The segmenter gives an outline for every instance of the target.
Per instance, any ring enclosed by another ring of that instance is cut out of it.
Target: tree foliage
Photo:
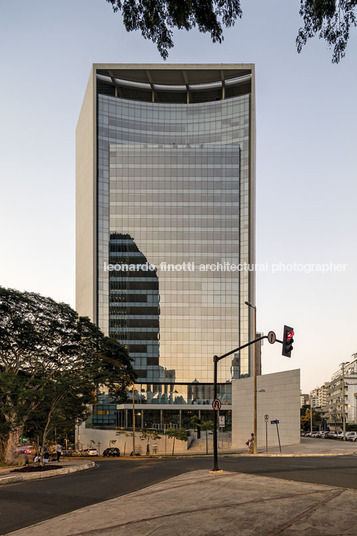
[[[311,414],[311,410],[309,406],[303,406],[305,412],[301,412],[301,414],[300,421],[302,430],[307,431],[310,429],[311,423],[311,416],[312,418],[312,423],[313,427],[320,424],[321,422],[321,415],[317,412],[314,410],[312,410],[312,416]]]
[[[210,34],[212,41],[221,43],[223,39],[223,26],[228,27],[233,26],[237,18],[242,16],[240,0],[107,0],[113,7],[114,12],[121,11],[123,18],[123,22],[127,31],[140,30],[144,38],[150,40],[157,45],[160,55],[166,60],[168,56],[168,50],[174,46],[173,39],[173,28],[190,30],[196,26],[201,32]]]
[[[300,0],[300,14],[303,20],[304,26],[299,30],[296,42],[299,54],[309,38],[316,36],[325,40],[332,49],[333,47],[332,62],[337,63],[345,56],[345,51],[349,40],[351,27],[356,26],[356,12],[357,0]]]
[[[45,420],[44,441],[51,422],[65,410],[66,404],[73,404],[75,397],[82,397],[81,403],[77,407],[79,414],[83,414],[83,405],[94,399],[96,388],[100,385],[104,386],[113,400],[125,400],[126,388],[135,378],[127,351],[116,341],[108,338],[87,318],[81,317],[67,305],[39,295],[0,287],[0,402],[4,423],[1,428],[8,431],[6,458],[10,462],[20,437],[28,420],[37,412],[39,417],[47,411]]]
[[[206,421],[199,419],[197,415],[194,415],[191,419],[191,423],[195,426],[201,431],[205,431],[206,433],[206,454],[208,454],[208,431],[210,431],[214,429],[214,422],[210,420]]]
[[[95,392],[92,386],[84,384],[81,377],[75,373],[60,378],[60,380],[50,382],[42,401],[30,415],[24,426],[24,431],[23,435],[33,441],[43,444],[43,440],[44,434],[49,441],[62,442],[66,439],[73,443],[74,441],[74,431],[77,423],[86,419],[89,413],[88,405],[95,401]]]
[[[156,44],[159,52],[163,59],[167,59],[169,49],[173,47],[173,29],[190,29],[197,27],[201,32],[210,34],[212,41],[221,43],[223,39],[223,27],[230,27],[234,25],[237,19],[242,17],[241,0],[105,0],[112,5],[114,12],[121,12],[124,25],[127,31],[139,30],[145,39],[149,39]],[[355,11],[357,0],[300,0],[300,8],[299,13],[303,20],[303,26],[299,29],[296,41],[297,49],[299,54],[309,38],[318,36],[326,41],[333,50],[332,61],[337,63],[344,57],[350,34],[351,27],[356,25],[356,18]]]
[[[170,428],[165,431],[165,436],[166,434],[169,438],[173,438],[172,456],[173,454],[174,456],[175,444],[175,439],[186,442],[187,441],[189,436],[188,431],[184,428],[180,428],[176,429],[172,428]]]
[[[141,440],[147,440],[148,442],[151,440],[158,440],[162,438],[157,430],[141,430],[141,434],[140,436]]]

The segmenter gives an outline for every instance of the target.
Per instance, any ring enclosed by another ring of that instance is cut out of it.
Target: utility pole
[[[346,427],[345,408],[345,380],[344,367],[345,363],[342,363],[342,388],[343,406],[342,405],[343,413],[343,436],[343,440],[346,441]]]
[[[132,387],[132,403],[133,407],[132,411],[133,429],[133,455],[135,458],[135,386],[133,382]]]
[[[253,450],[254,454],[257,454],[257,349],[255,343],[254,348],[254,379],[253,383],[254,395],[254,418],[253,427],[254,437]],[[253,306],[250,302],[246,301],[245,304],[254,310],[254,340],[256,337],[256,323],[257,313],[256,306]]]
[[[346,441],[346,420],[345,413],[346,409],[345,398],[345,369],[344,371],[345,365],[349,364],[349,362],[344,362],[339,365],[342,367],[342,400],[343,398],[342,407],[342,415],[343,435],[343,440]]]
[[[218,464],[218,448],[217,425],[217,411],[214,411],[214,418],[213,441],[214,464],[213,471],[219,471]],[[217,364],[219,359],[217,355],[216,354],[213,358],[214,364],[214,394],[213,392],[214,401],[217,397]]]
[[[313,409],[312,396],[310,396],[310,431],[312,437],[313,429]]]

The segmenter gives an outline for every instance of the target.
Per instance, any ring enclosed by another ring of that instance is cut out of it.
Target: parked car
[[[357,432],[353,431],[349,432],[347,432],[346,435],[346,440],[352,441],[356,441],[357,439]]]
[[[88,448],[90,449],[85,449],[81,451],[81,456],[98,456],[99,453],[97,448]]]
[[[334,438],[335,438],[336,434],[334,433],[336,432],[328,431],[326,435],[326,437],[331,439]]]
[[[118,457],[120,456],[120,452],[119,448],[112,447],[104,450],[103,455],[105,457]]]
[[[33,455],[35,451],[34,447],[31,445],[21,445],[16,449],[19,454],[28,455]]]

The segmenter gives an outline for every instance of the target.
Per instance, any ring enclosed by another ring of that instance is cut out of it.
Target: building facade
[[[138,377],[135,397],[138,404],[146,405],[147,425],[158,425],[174,416],[168,408],[175,404],[181,408],[175,417],[177,425],[181,424],[186,406],[207,405],[212,401],[213,355],[221,355],[252,338],[252,312],[245,304],[245,300],[255,304],[255,115],[254,66],[250,64],[164,65],[95,64],[92,68],[76,132],[77,175],[76,284],[76,306],[79,314],[88,316],[108,335],[117,339],[128,348]],[[219,368],[219,395],[228,410],[231,406],[231,379],[251,375],[253,351],[249,349],[221,362]],[[130,426],[128,407],[115,408],[103,397],[103,405],[109,405],[98,412],[98,422],[107,420],[108,425]]]
[[[328,402],[326,414],[330,428],[342,428],[343,424],[343,415],[345,415],[345,424],[357,424],[357,354],[353,354],[351,360],[346,363],[342,363],[337,371],[333,375],[329,384]]]
[[[321,411],[328,406],[328,402],[329,386],[329,382],[325,382],[321,387],[317,387],[311,391],[309,396],[309,400],[311,400],[313,409],[317,409],[318,407]]]
[[[300,388],[300,409],[305,405],[309,404],[310,399],[310,395],[306,393],[302,393],[302,391]]]
[[[300,444],[300,413],[299,409],[300,399],[300,369],[262,375],[257,378],[257,436],[259,449],[265,448],[267,453],[271,447],[277,447],[280,441],[282,446]],[[232,402],[233,406],[232,429],[232,446],[235,451],[246,447],[246,441],[250,438],[252,431],[252,408],[254,391],[253,386],[253,378],[244,378],[232,381]],[[278,426],[273,423],[278,420]]]

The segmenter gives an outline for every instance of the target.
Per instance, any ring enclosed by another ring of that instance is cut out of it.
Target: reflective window
[[[136,102],[98,94],[98,314],[100,327],[128,347],[139,376],[138,381],[151,382],[211,382],[213,378],[213,355],[227,352],[248,339],[248,311],[243,302],[248,299],[248,272],[229,269],[248,262],[249,226],[249,94],[223,101],[195,104],[173,104]],[[218,380],[223,382],[248,373],[247,351],[220,362]]]

